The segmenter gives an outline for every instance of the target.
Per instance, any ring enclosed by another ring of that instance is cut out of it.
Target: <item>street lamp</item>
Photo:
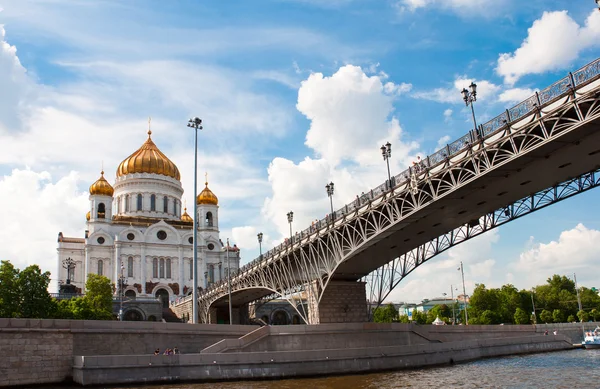
[[[598,7],[599,12],[600,10],[600,0],[595,0],[596,3]]]
[[[466,293],[465,286],[464,275],[463,264],[461,260],[460,265],[460,267],[456,270],[460,270],[462,276],[463,292],[463,303],[465,315],[465,325],[468,325],[468,315],[467,310]]]
[[[390,157],[391,159],[391,144],[392,143],[388,142],[386,144],[381,146],[380,150],[381,150],[384,161],[386,161],[388,174],[388,184],[390,188],[392,187],[391,176],[389,162]]]
[[[293,239],[292,228],[293,215],[293,211],[291,211],[287,213],[287,219],[289,224],[290,230],[290,242]]]
[[[473,122],[474,122],[474,127],[476,131],[477,128],[476,120],[474,110],[474,105],[473,103],[477,100],[476,95],[477,97],[477,94],[476,90],[477,86],[473,81],[470,86],[469,85],[470,91],[468,91],[465,87],[461,92],[466,106],[471,106]]]
[[[123,293],[124,273],[123,275],[124,267],[122,260],[121,263],[121,268],[120,266],[121,271],[120,278],[119,277],[120,285],[119,292],[120,304],[119,317],[119,321],[123,321]]]
[[[227,239],[226,257],[227,265],[227,275],[228,285],[229,315],[229,324],[232,325],[232,309],[231,290],[231,286],[230,269],[231,271],[229,260],[229,239]]]
[[[69,285],[70,285],[71,281],[70,277],[71,275],[71,269],[74,269],[75,267],[75,262],[72,258],[68,257],[69,258],[64,259],[62,263],[63,263],[63,269],[64,267],[67,271],[66,284]]]
[[[332,201],[332,197],[334,193],[334,184],[335,183],[331,182],[330,183],[326,185],[326,190],[327,194],[330,199],[331,213],[333,219],[334,217],[334,213]]]
[[[192,294],[193,298],[192,311],[192,323],[197,325],[198,319],[198,281],[197,277],[198,273],[198,247],[197,232],[198,228],[197,197],[197,152],[198,148],[197,144],[198,138],[198,130],[202,130],[202,120],[197,117],[189,119],[187,127],[194,128],[195,132],[194,157],[194,195],[193,240],[193,289]]]
[[[262,261],[262,249],[263,233],[261,232],[257,234],[258,241],[259,245],[259,257]]]

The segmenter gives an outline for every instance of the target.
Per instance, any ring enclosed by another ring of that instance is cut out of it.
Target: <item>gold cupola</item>
[[[193,223],[193,219],[191,218],[187,212],[187,208],[184,208],[184,212],[181,216],[181,221],[186,222]]]
[[[86,220],[89,221],[90,221],[91,216],[91,212],[89,210],[86,215]]]
[[[94,195],[113,196],[114,190],[113,188],[103,176],[104,172],[105,171],[101,171],[101,177],[95,182],[90,186],[89,191],[90,195]]]
[[[197,204],[201,204],[218,205],[218,199],[216,195],[208,188],[208,183],[207,180],[205,183],[205,187],[197,197],[196,202],[197,200]]]
[[[120,163],[117,169],[117,177],[130,174],[139,173],[150,173],[167,176],[180,181],[180,173],[176,165],[162,153],[151,139],[151,132],[149,129],[148,134],[148,138],[144,144],[136,151]]]

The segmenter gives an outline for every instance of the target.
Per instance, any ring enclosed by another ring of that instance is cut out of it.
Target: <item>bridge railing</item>
[[[561,98],[574,93],[574,90],[590,83],[600,78],[600,58],[599,58],[574,72],[559,80],[497,116],[437,151],[405,170],[391,178],[391,183],[387,181],[369,191],[358,196],[353,201],[298,233],[285,242],[269,250],[264,254],[238,269],[232,276],[242,273],[261,262],[267,261],[273,256],[289,248],[300,240],[317,232],[322,228],[332,224],[350,214],[354,213],[364,205],[405,184],[413,177],[417,178],[423,172],[445,162],[463,151],[476,142],[487,139],[498,131],[531,114],[539,112],[542,108],[551,104]],[[209,286],[204,292],[212,290],[226,283],[225,279]]]

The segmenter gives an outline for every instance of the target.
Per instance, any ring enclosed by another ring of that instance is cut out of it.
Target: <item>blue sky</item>
[[[474,109],[481,123],[599,56],[600,16],[593,0],[494,0],[351,0],[177,1],[132,1],[0,0],[0,202],[10,205],[0,226],[0,257],[23,267],[34,262],[54,271],[56,234],[83,235],[88,186],[97,178],[102,163],[112,180],[117,164],[144,142],[148,116],[152,117],[153,139],[180,168],[187,202],[192,204],[193,136],[184,125],[190,116],[202,117],[206,126],[200,136],[200,171],[209,171],[210,186],[220,199],[221,233],[241,246],[245,262],[257,256],[256,232],[264,231],[267,249],[287,234],[286,211],[295,211],[297,228],[303,228],[329,211],[324,185],[331,180],[336,183],[335,205],[340,205],[386,179],[386,169],[377,147],[388,140],[393,144],[392,167],[398,174],[418,155],[424,156],[471,129],[470,111],[463,104],[459,92],[474,79],[481,91]],[[495,287],[511,281],[521,288],[543,282],[550,274],[578,272],[579,282],[600,287],[597,275],[585,269],[597,264],[595,240],[600,238],[596,192],[590,192],[510,224],[447,253],[413,273],[393,294],[392,299],[415,301],[443,293],[439,286],[458,282],[454,264],[465,262],[467,289],[482,282]]]

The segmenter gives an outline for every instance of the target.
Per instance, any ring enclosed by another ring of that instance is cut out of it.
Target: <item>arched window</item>
[[[213,217],[211,212],[207,212],[205,222],[207,227],[213,227]]]
[[[141,211],[142,209],[142,194],[138,194],[137,197],[137,211]]]
[[[129,202],[130,200],[129,195],[126,195],[125,198],[125,212],[129,212],[130,207]]]
[[[98,206],[97,214],[97,218],[102,219],[106,218],[105,217],[105,207],[104,203],[99,203]]]
[[[128,260],[127,276],[129,277],[133,277],[133,266],[134,264],[133,257],[129,257]]]
[[[193,260],[190,260],[189,263],[189,279],[192,280],[193,278]]]
[[[214,277],[215,275],[214,269],[214,265],[211,264],[209,268],[209,282],[214,283],[215,281]]]
[[[164,196],[163,201],[163,211],[164,213],[168,213],[168,197],[166,196]]]
[[[121,210],[121,199],[122,198],[118,197],[116,199],[116,204],[117,214],[120,214]]]
[[[156,211],[156,197],[153,193],[150,198],[151,206],[151,211]]]
[[[103,275],[103,260],[98,260],[97,265],[97,274],[101,276]]]
[[[174,215],[177,216],[178,216],[178,211],[177,213],[178,206],[178,202],[175,198],[174,201]]]
[[[153,278],[158,278],[158,260],[157,258],[153,258]]]
[[[165,278],[165,262],[164,258],[161,258],[160,260],[160,264],[159,271],[160,269],[159,275],[160,277],[158,278]]]
[[[169,258],[167,258],[166,263],[166,278],[169,279],[171,278],[171,259]]]

